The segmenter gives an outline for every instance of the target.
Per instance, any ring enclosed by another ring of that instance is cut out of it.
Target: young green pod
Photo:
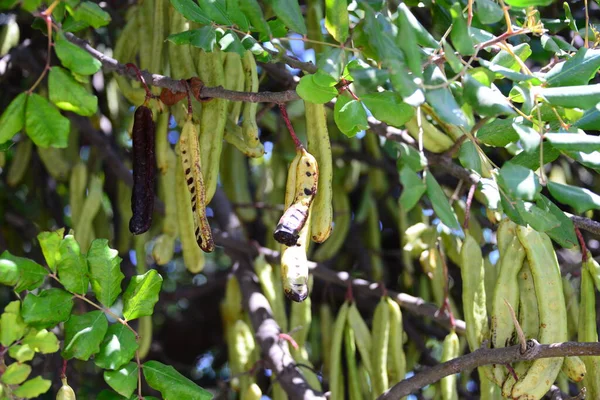
[[[61,387],[57,393],[56,398],[56,400],[76,400],[76,395],[73,389],[68,385],[67,379],[68,378],[65,377],[61,378],[62,383]]]
[[[587,252],[587,261],[584,261],[581,273],[581,294],[580,313],[578,321],[578,341],[583,342],[598,342],[598,337],[596,317],[596,291],[592,274],[596,272],[599,267],[598,263],[593,259],[591,253]],[[596,356],[586,356],[581,358],[585,364],[587,372],[582,384],[587,388],[587,398],[595,399],[600,397],[600,357]]]
[[[454,330],[452,331],[444,338],[442,352],[441,363],[446,362],[456,358],[459,356],[459,340]],[[450,375],[441,379],[440,386],[441,396],[443,400],[458,400],[458,393],[457,388],[456,375]]]
[[[382,297],[375,309],[373,320],[372,334],[373,342],[371,361],[373,370],[372,379],[373,395],[378,396],[385,392],[389,387],[389,380],[387,372],[387,365],[388,349],[390,330],[390,311],[385,297]]]
[[[334,326],[332,340],[330,350],[330,373],[329,378],[331,395],[330,400],[344,400],[344,376],[342,370],[342,348],[345,328],[348,313],[349,303],[345,301],[338,312]]]

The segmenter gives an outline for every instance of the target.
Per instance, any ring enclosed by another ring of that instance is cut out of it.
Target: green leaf
[[[421,51],[417,43],[417,36],[416,29],[411,24],[406,13],[399,12],[396,21],[399,31],[398,30],[397,41],[398,47],[402,50],[404,57],[410,71],[417,77],[422,78]]]
[[[436,89],[430,89],[426,91],[425,96],[428,102],[432,107],[438,116],[445,122],[450,124],[469,128],[470,124],[466,116],[456,101],[448,87],[444,87]],[[424,79],[427,85],[432,85],[447,84],[447,80],[441,70],[436,66],[430,66],[425,71]]]
[[[50,232],[41,232],[37,237],[39,243],[43,254],[46,261],[48,265],[52,272],[56,272],[56,268],[57,262],[60,257],[60,245],[64,235],[64,227],[57,230]]]
[[[514,201],[509,201],[506,196],[502,195],[501,200],[502,209],[509,219],[519,225],[526,225],[516,207],[516,202],[521,200]]]
[[[559,221],[560,225],[545,232],[555,241],[564,248],[569,249],[578,248],[578,240],[576,236],[573,223],[571,219],[567,217],[563,211],[544,195],[540,194],[535,204],[541,209],[547,213],[550,213]]]
[[[314,79],[314,74],[309,75],[305,75],[301,78],[299,83],[296,88],[298,95],[305,100],[315,104],[324,104],[330,101],[339,94],[337,90],[334,86],[322,86],[316,83]]]
[[[425,102],[425,97],[422,89],[417,86],[404,63],[399,61],[387,62],[388,66],[389,78],[393,88],[402,98],[404,102],[414,107],[417,107],[421,105]]]
[[[481,163],[481,159],[477,150],[475,146],[472,141],[468,140],[463,143],[460,148],[459,153],[459,160],[461,164],[464,167],[476,172],[480,175],[482,174]]]
[[[346,0],[325,0],[325,28],[336,41],[340,43],[345,43],[348,37],[349,29],[349,17],[347,8],[348,4]]]
[[[329,48],[317,55],[317,64],[318,70],[316,74],[317,75],[327,74],[331,79],[327,79],[327,86],[335,85],[340,79],[343,73],[346,60],[345,52],[339,48]],[[328,82],[335,82],[331,84]]]
[[[600,150],[600,137],[591,135],[583,134],[559,133],[546,133],[544,136],[547,141],[551,143],[554,148],[559,150],[576,151],[580,151],[584,153],[591,153]]]
[[[484,201],[481,201],[486,207],[492,210],[498,210],[501,206],[501,201],[499,189],[497,183],[494,179],[488,178],[480,178],[479,189]]]
[[[397,161],[398,170],[405,166],[407,166],[414,171],[421,171],[427,165],[427,161],[424,156],[415,149],[415,148],[404,143],[399,143],[398,147],[399,155]]]
[[[553,0],[505,0],[505,4],[506,3],[512,6],[524,8],[531,6],[546,6],[551,4],[555,1]]]
[[[452,18],[452,29],[450,35],[452,42],[457,50],[461,55],[473,55],[475,52],[475,43],[470,34],[466,19],[464,17],[462,11],[462,7],[460,3],[454,3],[450,11]]]
[[[600,49],[589,49],[582,47],[575,55],[565,62],[556,64],[545,76],[548,87],[587,85],[589,81],[593,78],[600,67]]]
[[[542,81],[537,77],[533,75],[529,75],[518,72],[500,65],[494,64],[486,60],[480,59],[479,64],[484,67],[495,73],[497,78],[501,78],[505,77],[516,82],[527,81],[531,81],[532,84],[539,85]]]
[[[457,217],[449,203],[447,198],[439,184],[433,175],[428,170],[425,175],[427,194],[432,204],[434,211],[442,223],[452,229],[456,230],[460,230],[460,226]]]
[[[118,251],[110,248],[107,239],[97,239],[93,241],[87,254],[87,259],[89,267],[90,277],[92,288],[99,302],[106,307],[111,307],[121,292],[121,282],[124,276],[120,268],[120,264],[122,260],[118,255]]]
[[[334,107],[334,119],[338,127],[343,134],[349,137],[355,136],[359,131],[368,129],[367,114],[361,102],[345,96],[339,96]]]
[[[267,23],[262,10],[257,0],[241,0],[239,4],[239,8],[246,16],[255,30],[261,33],[261,38],[263,37],[268,40],[270,33],[270,29],[268,23]]]
[[[226,12],[228,16],[231,20],[233,25],[237,25],[238,29],[242,31],[247,32],[251,31],[249,22],[246,16],[240,8],[239,0],[226,0]],[[264,20],[265,25],[268,24]]]
[[[500,115],[511,115],[516,113],[511,107],[509,102],[500,91],[493,89],[482,84],[469,74],[465,74],[463,78],[463,96],[466,101],[473,106],[474,110],[478,112],[482,116],[486,116],[488,117]]]
[[[54,48],[58,57],[64,66],[73,72],[82,75],[91,75],[97,72],[101,67],[101,62],[76,45],[67,40],[63,33],[59,32],[57,34]]]
[[[228,26],[233,24],[228,16],[223,4],[217,1],[213,0],[198,0],[199,5],[204,14],[211,20],[216,23],[222,25]]]
[[[476,14],[482,24],[486,25],[491,24],[498,22],[503,18],[504,14],[502,8],[495,2],[491,0],[475,0],[476,10]]]
[[[16,300],[7,304],[0,318],[0,344],[5,347],[8,347],[16,341],[21,339],[25,333],[28,327],[24,322],[21,316],[20,311],[21,301]]]
[[[25,258],[14,256],[6,250],[0,256],[0,260],[5,260],[14,263],[14,265],[5,262],[3,264],[8,272],[14,273],[15,265],[19,273],[19,278],[15,288],[15,292],[20,292],[24,290],[33,290],[39,287],[43,282],[48,273],[46,269],[32,260]]]
[[[586,110],[583,116],[573,124],[574,127],[579,128],[585,130],[600,130],[600,102],[595,107],[590,109]]]
[[[49,354],[54,353],[58,351],[60,347],[60,343],[58,339],[54,333],[49,331],[45,329],[39,330],[31,329],[27,334],[23,340],[22,344],[27,346],[34,351],[44,354]]]
[[[65,334],[64,347],[61,354],[64,359],[69,359],[74,358],[85,361],[98,352],[102,341],[108,329],[108,323],[106,317],[102,311],[97,310],[80,315],[72,315],[70,319],[64,324]]]
[[[432,48],[436,48],[440,45],[425,27],[424,27],[412,13],[405,3],[403,1],[398,7],[398,13],[403,15],[403,20],[410,24],[412,28],[415,33],[417,42],[420,46]]]
[[[109,14],[101,8],[95,3],[88,1],[84,1],[77,7],[72,17],[77,21],[82,21],[92,26],[96,29],[109,24],[111,20],[110,14]]]
[[[59,248],[60,254],[60,259],[57,264],[58,276],[65,289],[73,293],[84,294],[87,292],[89,284],[88,269],[87,261],[85,255],[81,253],[79,244],[75,239],[73,235],[67,235],[62,241]]]
[[[38,296],[29,292],[23,301],[21,314],[25,323],[38,329],[51,328],[60,322],[64,322],[69,318],[73,304],[73,296],[69,293],[61,289],[55,288],[42,291]]]
[[[32,369],[28,364],[13,363],[8,366],[4,372],[0,377],[0,381],[8,385],[16,385],[20,384],[26,380],[30,374]]]
[[[562,55],[572,51],[578,50],[559,36],[551,36],[547,34],[543,34],[540,40],[542,46],[545,50],[553,52],[558,55]]]
[[[516,71],[520,70],[520,64],[514,57],[514,56],[505,50],[501,50],[499,53],[490,60],[491,63]],[[514,55],[518,57],[523,61],[527,60],[532,53],[531,47],[526,43],[522,43],[522,44],[512,47],[511,51]]]
[[[575,212],[579,214],[592,209],[600,209],[600,196],[587,189],[569,185],[560,184],[555,182],[549,181],[547,185],[549,192],[556,200],[563,204],[571,206],[575,211]]]
[[[211,26],[206,26],[201,28],[182,32],[170,35],[166,39],[178,45],[189,44],[202,49],[208,52],[212,52],[216,43],[216,30]]]
[[[446,41],[444,41],[443,44],[444,53],[446,60],[454,73],[458,74],[463,70],[463,66],[459,57],[455,53],[454,48]]]
[[[513,123],[513,128],[519,136],[524,151],[529,152],[533,151],[538,148],[540,143],[541,139],[540,133],[531,127],[517,123]]]
[[[400,127],[410,120],[414,115],[414,108],[403,102],[403,101],[396,93],[389,91],[382,92],[370,93],[361,96],[361,100],[373,115],[377,119],[395,127]]]
[[[565,154],[573,159],[582,165],[588,168],[594,169],[596,172],[600,172],[600,152],[596,151],[588,154],[582,152],[578,152],[564,151]]]
[[[120,368],[127,363],[132,360],[139,346],[134,333],[124,325],[119,323],[116,323],[109,326],[105,336],[101,343],[99,352],[95,355],[94,362],[99,368],[115,370]]]
[[[100,392],[97,397],[97,400],[126,400],[128,399],[114,392],[107,389],[105,389]],[[144,399],[148,399],[150,397],[148,396],[144,396]]]
[[[530,152],[521,152],[511,159],[510,162],[515,165],[517,165],[533,170],[537,170],[540,166],[540,153],[541,147],[539,147],[534,150]],[[561,155],[560,151],[557,150],[548,142],[543,145],[543,163],[546,164],[551,162],[557,159]]]
[[[36,398],[42,394],[47,392],[50,388],[52,383],[50,380],[44,379],[40,376],[39,376],[27,381],[13,391],[14,396],[21,398],[29,399]]]
[[[70,128],[70,123],[69,119],[65,117],[43,97],[33,92],[28,99],[26,111],[26,128],[27,134],[37,146],[45,148],[49,147],[66,148],[68,143],[68,139]]]
[[[307,31],[304,19],[297,0],[270,0],[270,4],[276,16],[289,28],[293,31],[306,36]]]
[[[415,171],[406,166],[400,169],[400,181],[403,187],[403,189],[400,198],[400,203],[406,211],[410,211],[415,206],[426,191],[426,187],[422,180]]]
[[[51,68],[49,75],[49,79],[48,83],[50,100],[61,109],[74,112],[80,115],[87,116],[91,116],[96,113],[98,104],[98,99],[72,77],[67,71],[60,67],[56,66]]]
[[[104,371],[104,379],[109,386],[118,393],[126,398],[130,398],[137,386],[138,378],[138,367],[136,363],[131,362],[121,369],[114,371]]]
[[[133,276],[123,296],[123,316],[128,320],[132,320],[142,316],[147,316],[152,315],[154,305],[158,300],[158,296],[162,283],[162,277],[158,274],[156,270],[150,270],[144,274]]]
[[[27,345],[18,345],[14,344],[8,349],[8,353],[10,357],[20,362],[25,362],[30,361],[35,357],[35,352]]]
[[[8,286],[12,286],[16,285],[19,280],[20,275],[20,271],[16,263],[16,262],[10,260],[4,259],[0,259],[0,283]]]
[[[545,232],[549,230],[554,229],[560,226],[560,222],[553,214],[538,207],[535,204],[518,200],[516,204],[516,207],[523,220],[538,232]]]
[[[586,109],[594,107],[597,104],[600,97],[600,84],[592,84],[594,85],[580,86],[567,86],[551,88],[540,88],[537,93],[545,98],[551,105],[560,106],[567,108],[577,108]]]
[[[203,11],[199,6],[194,0],[170,0],[171,3],[176,10],[189,20],[203,25],[210,25],[212,21],[206,16]]]
[[[537,177],[533,171],[520,165],[516,165],[511,162],[506,162],[499,171],[500,173],[498,179],[499,185],[505,189],[511,198],[532,201],[541,190],[541,186]]]
[[[12,100],[6,108],[0,117],[0,143],[3,143],[9,140],[25,126],[25,110],[28,96],[25,92],[21,93]]]
[[[246,50],[236,33],[228,29],[219,40],[219,46],[222,51],[229,52],[234,52],[242,56],[243,56]]]
[[[144,363],[143,370],[144,376],[149,386],[160,392],[165,399],[181,399],[208,400],[212,399],[213,395],[179,373],[172,366],[168,366],[156,361],[149,361]]]

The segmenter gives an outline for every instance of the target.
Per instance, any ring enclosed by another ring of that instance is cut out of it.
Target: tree
[[[326,398],[402,398],[414,392],[419,398],[561,398],[572,395],[600,398],[600,348],[597,331],[596,293],[600,287],[600,266],[594,259],[600,227],[593,217],[600,204],[596,172],[600,169],[600,84],[596,83],[600,57],[595,2],[562,3],[545,0],[414,1],[278,0],[151,0],[119,2],[4,0],[0,49],[3,92],[0,126],[0,277],[3,311],[0,318],[0,398],[82,398],[208,399],[214,397]]]

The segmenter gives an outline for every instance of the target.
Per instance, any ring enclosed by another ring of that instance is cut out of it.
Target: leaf
[[[473,142],[469,140],[464,142],[461,146],[459,152],[459,160],[461,164],[464,167],[476,172],[480,175],[482,174],[481,163],[481,159],[477,150]]]
[[[444,88],[432,89],[427,90],[425,94],[427,101],[432,107],[436,113],[444,122],[462,127],[469,128],[470,124],[466,116],[456,101],[448,87],[442,87]],[[447,80],[441,70],[436,66],[430,66],[425,70],[424,79],[427,85],[433,85],[446,84]]]
[[[6,369],[0,377],[0,381],[8,385],[16,385],[20,384],[26,380],[30,374],[32,369],[28,364],[12,363]]]
[[[75,358],[81,360],[86,361],[93,355],[97,353],[108,328],[108,323],[106,317],[102,311],[97,310],[80,315],[73,315],[64,325],[65,334],[64,347],[61,354],[64,359],[68,359]]]
[[[564,151],[566,155],[572,158],[583,166],[596,170],[596,172],[600,172],[600,152],[596,151],[588,154],[582,152],[578,152]]]
[[[465,74],[463,78],[463,96],[466,101],[473,106],[474,110],[478,112],[482,116],[512,115],[516,113],[511,107],[509,102],[500,91],[493,89],[482,84],[469,74]]]
[[[219,46],[222,51],[230,52],[234,52],[242,56],[243,56],[246,50],[236,33],[228,29],[224,34],[219,40]]]
[[[39,330],[31,329],[27,334],[23,340],[22,344],[27,346],[34,351],[44,354],[49,354],[57,352],[60,348],[60,344],[58,339],[54,333],[49,331],[45,329]]]
[[[55,288],[42,291],[38,296],[29,292],[23,301],[21,314],[25,323],[38,329],[51,328],[60,322],[64,322],[69,318],[73,304],[73,296],[69,293],[61,289]]]
[[[397,161],[398,170],[405,166],[407,166],[414,171],[421,171],[427,165],[427,161],[424,156],[415,149],[415,148],[404,143],[399,143],[398,147],[399,155]]]
[[[132,360],[139,345],[136,340],[135,334],[123,324],[116,323],[109,326],[105,336],[100,345],[100,348],[94,359],[95,364],[100,368],[113,370],[118,369],[127,363]]]
[[[86,293],[89,285],[88,268],[87,261],[85,255],[81,253],[79,244],[75,239],[73,235],[67,235],[62,241],[59,249],[60,253],[60,259],[57,264],[58,276],[61,283],[68,291],[82,295]]]
[[[560,226],[560,222],[553,214],[546,211],[529,202],[517,201],[516,207],[523,220],[538,232],[545,232]]]
[[[531,127],[517,123],[513,123],[513,128],[519,136],[524,151],[529,152],[533,151],[538,148],[541,140],[541,136],[536,130]]]
[[[16,285],[19,280],[20,274],[19,268],[15,262],[11,260],[4,259],[0,259],[0,283],[4,285],[11,286]]]
[[[43,254],[47,264],[52,271],[52,272],[56,272],[56,266],[57,262],[60,257],[60,253],[59,248],[64,235],[64,227],[52,232],[41,232],[37,237],[39,243]]]
[[[564,248],[569,249],[578,248],[578,240],[576,236],[573,223],[571,219],[567,217],[563,211],[544,195],[540,194],[536,202],[536,205],[545,212],[550,213],[559,221],[560,225],[545,232],[555,241]]]
[[[597,104],[600,97],[600,84],[592,84],[594,85],[580,86],[568,86],[549,88],[540,88],[537,93],[547,100],[551,105],[564,107],[567,108],[577,108],[586,109],[594,107]]]
[[[397,61],[388,62],[388,66],[389,78],[393,88],[402,97],[403,101],[411,106],[416,107],[422,105],[425,101],[425,97],[422,89],[417,85],[409,74],[407,67],[403,62]]]
[[[226,11],[222,4],[217,1],[213,0],[197,0],[202,11],[209,19],[218,24],[228,26],[233,24],[228,16]]]
[[[62,25],[61,29],[65,32],[71,32],[73,33],[78,32],[87,28],[91,25],[83,21],[77,21],[72,17],[74,16],[69,15],[65,20]]]
[[[499,78],[505,77],[516,82],[526,81],[530,81],[534,84],[539,85],[542,81],[540,78],[533,75],[529,75],[518,72],[500,65],[494,64],[486,60],[481,59],[479,63],[482,66],[488,69],[496,74],[498,79]]]
[[[499,189],[497,183],[494,179],[488,178],[481,178],[479,185],[479,190],[485,201],[482,201],[486,207],[492,210],[498,210],[501,205],[501,201]]]
[[[156,270],[150,270],[144,274],[133,276],[123,296],[123,316],[128,320],[132,320],[142,316],[147,316],[152,315],[154,305],[158,300],[158,296],[162,283],[162,277],[158,274]]]
[[[389,91],[382,92],[370,93],[361,96],[361,100],[373,115],[377,119],[395,127],[400,127],[410,120],[414,115],[414,108],[403,102],[403,101],[396,93]]]
[[[120,264],[122,260],[118,255],[118,251],[110,248],[107,239],[95,239],[91,244],[90,248],[87,254],[87,260],[89,267],[91,285],[96,297],[100,303],[106,307],[111,307],[121,292],[121,282],[124,276],[120,268]]]
[[[426,191],[426,187],[422,180],[415,171],[406,166],[403,166],[400,171],[400,181],[403,187],[400,198],[400,203],[406,211],[410,211],[415,206]]]
[[[68,139],[70,128],[70,123],[69,119],[65,117],[43,97],[34,93],[28,97],[26,112],[26,133],[37,146],[45,148],[49,147],[66,148],[68,143]]]
[[[551,36],[547,34],[543,34],[540,40],[542,46],[545,50],[553,52],[558,55],[562,55],[568,52],[574,51],[578,50],[559,36]]]
[[[138,376],[138,367],[136,363],[131,362],[119,370],[113,371],[104,371],[104,379],[109,386],[118,393],[126,398],[130,398],[137,386]]]
[[[0,344],[5,347],[8,347],[16,341],[22,338],[28,328],[21,316],[20,311],[21,301],[16,300],[7,304],[0,318]]]
[[[336,41],[340,43],[345,43],[348,37],[349,29],[349,17],[347,8],[348,4],[346,0],[325,0],[325,28]]]
[[[462,55],[473,55],[475,52],[475,43],[470,34],[466,19],[464,18],[461,4],[455,2],[450,10],[452,18],[452,28],[450,35],[453,44],[457,51]]]
[[[82,21],[92,26],[96,29],[109,24],[111,20],[110,14],[109,14],[96,4],[92,2],[88,1],[84,1],[77,7],[72,17],[77,21]]]
[[[565,62],[556,64],[545,76],[548,87],[587,85],[589,81],[593,78],[600,67],[600,49],[588,49],[582,46],[576,54]]]
[[[538,178],[532,170],[512,163],[513,162],[506,162],[500,170],[498,179],[499,185],[507,191],[511,198],[531,201],[535,198],[537,194],[542,190]]]
[[[261,38],[268,40],[270,33],[270,29],[259,3],[255,0],[241,0],[239,4],[239,8],[246,16],[255,30],[261,33]]]
[[[517,201],[523,201],[521,200],[517,200],[514,202],[509,201],[504,195],[501,195],[501,201],[502,209],[509,219],[519,225],[526,225],[522,218],[515,205]]]
[[[551,143],[554,148],[559,150],[576,151],[580,151],[584,153],[590,153],[600,150],[600,136],[596,136],[584,134],[558,133],[548,133],[543,136],[547,141]]]
[[[453,72],[457,74],[461,72],[463,68],[460,58],[456,55],[453,47],[446,41],[444,41],[443,44],[444,53],[446,60],[453,71]]]
[[[346,61],[346,57],[343,49],[337,48],[324,49],[320,54],[317,54],[317,64],[318,70],[316,74],[319,75],[327,74],[331,78],[327,82],[336,82],[333,85],[337,84],[341,77],[344,69],[344,65]],[[331,86],[329,83],[327,86]]]
[[[180,45],[189,44],[209,52],[213,51],[214,47],[216,44],[216,34],[215,29],[211,26],[206,26],[201,28],[182,32],[174,34],[168,36],[167,39],[175,44]]]
[[[421,51],[417,43],[417,35],[415,27],[413,27],[409,21],[406,13],[399,12],[396,21],[399,31],[398,30],[397,41],[398,47],[402,50],[404,57],[410,71],[417,77],[422,78]]]
[[[460,226],[455,213],[449,203],[447,198],[439,184],[433,175],[428,170],[425,175],[427,194],[432,204],[434,211],[442,223],[452,229],[456,230],[460,230]]]
[[[14,256],[6,250],[0,256],[0,260],[5,260],[14,264],[10,264],[5,261],[3,264],[6,271],[14,274],[15,266],[19,273],[19,277],[15,288],[15,292],[20,292],[24,290],[33,290],[41,286],[48,272],[43,267],[32,260],[25,258]],[[13,275],[11,280],[15,280]]]
[[[74,79],[67,71],[60,67],[56,66],[51,68],[49,75],[48,87],[50,100],[61,109],[74,112],[83,116],[91,116],[96,113],[98,104],[98,99]]]
[[[439,45],[435,39],[430,33],[418,20],[412,13],[405,3],[403,1],[398,7],[398,13],[403,15],[403,20],[409,23],[415,33],[417,42],[420,46],[433,48],[437,48]]]
[[[28,97],[26,92],[21,93],[12,100],[6,108],[0,117],[0,143],[3,143],[9,140],[25,126],[25,110]]]
[[[42,394],[47,392],[50,388],[52,383],[50,380],[44,379],[40,376],[39,376],[27,381],[13,391],[14,396],[21,398],[29,399],[36,398]]]
[[[27,345],[18,345],[14,344],[8,348],[8,353],[10,357],[20,362],[25,362],[30,361],[35,357],[35,352]]]
[[[509,161],[513,164],[517,165],[533,170],[537,170],[540,166],[540,153],[541,147],[539,147],[529,153],[524,151],[518,154]],[[546,164],[551,162],[557,159],[561,154],[558,150],[554,149],[554,147],[548,142],[543,145],[543,163]]]
[[[558,201],[563,204],[571,206],[574,209],[576,213],[580,214],[591,209],[600,209],[600,196],[587,189],[569,185],[560,184],[555,182],[549,181],[547,187],[551,195]]]
[[[495,23],[499,21],[503,18],[504,14],[501,7],[498,4],[491,0],[475,0],[476,10],[476,14],[482,24],[486,25]]]
[[[305,75],[301,78],[299,83],[296,88],[298,95],[305,100],[315,104],[324,104],[330,101],[339,94],[337,90],[334,86],[322,86],[317,84],[314,79],[314,75]]]
[[[361,102],[345,96],[339,96],[334,107],[334,119],[338,127],[343,134],[349,137],[355,136],[359,131],[368,129],[367,114]]]
[[[194,0],[170,0],[173,7],[187,19],[194,22],[204,25],[211,25],[211,20],[205,16],[204,12]]]
[[[66,39],[64,33],[60,32],[57,34],[54,46],[57,56],[62,61],[63,66],[69,69],[73,72],[82,75],[92,75],[101,69],[101,62],[79,47]]]
[[[143,370],[144,376],[149,386],[160,392],[165,399],[181,399],[208,400],[212,399],[213,395],[179,373],[172,366],[168,366],[156,361],[149,361],[144,363]]]
[[[505,50],[501,50],[499,53],[490,60],[491,63],[516,71],[520,71],[520,63],[515,59],[513,55]],[[518,45],[511,48],[512,53],[523,61],[527,60],[532,53],[531,47],[527,43],[523,43]]]
[[[304,19],[297,0],[271,0],[270,4],[276,16],[289,28],[299,34],[306,35],[307,31]]]
[[[586,110],[583,116],[573,124],[574,127],[579,128],[585,130],[600,130],[600,102],[595,107],[590,109]]]

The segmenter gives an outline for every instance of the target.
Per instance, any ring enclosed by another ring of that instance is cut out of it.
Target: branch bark
[[[520,350],[520,345],[496,349],[482,348],[468,354],[430,368],[398,383],[378,398],[378,400],[385,400],[398,399],[413,393],[426,386],[440,380],[444,377],[485,365],[492,364],[508,364],[520,361],[525,361],[545,358],[575,356],[600,356],[600,342],[587,343],[571,342],[552,344],[540,344],[534,340],[529,340],[527,350],[522,354]]]
[[[221,98],[233,101],[278,103],[282,103],[300,99],[295,90],[288,90],[280,92],[242,92],[227,90],[220,86],[216,87],[208,87],[206,86],[201,89],[200,96],[208,98]],[[134,71],[118,61],[108,56],[94,48],[85,40],[80,38],[69,32],[65,32],[65,36],[69,41],[78,46],[100,61],[104,69],[108,71],[113,71],[121,75],[137,80],[137,77]],[[159,87],[166,88],[174,92],[186,92],[186,88],[182,82],[164,75],[156,74],[143,70],[141,74],[148,85]]]

